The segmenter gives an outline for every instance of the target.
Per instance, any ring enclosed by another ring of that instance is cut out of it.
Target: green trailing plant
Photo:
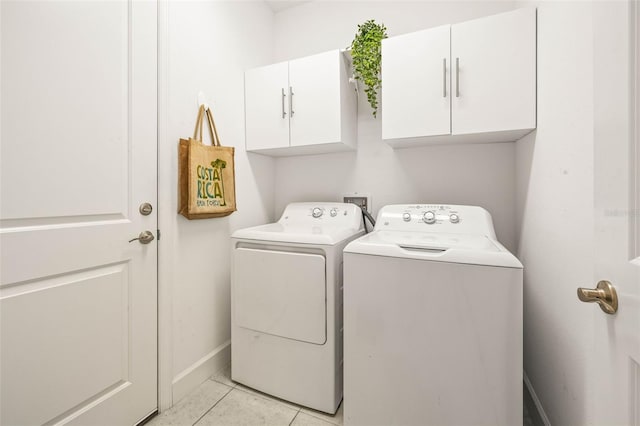
[[[368,101],[373,109],[373,116],[376,117],[378,108],[377,93],[381,85],[380,70],[381,72],[381,41],[387,37],[386,28],[383,24],[378,24],[373,20],[369,20],[358,26],[358,30],[351,44],[351,53],[354,71],[354,77],[358,80],[363,82]]]

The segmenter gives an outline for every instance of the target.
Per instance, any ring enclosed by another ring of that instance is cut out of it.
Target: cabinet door
[[[520,9],[514,11],[453,25],[451,31],[451,58],[453,62],[452,85],[453,94],[452,103],[452,134],[463,134],[536,128],[536,9]],[[456,61],[460,62],[456,72]]]
[[[245,74],[245,106],[246,150],[289,147],[288,78],[288,62],[284,62],[249,70]]]
[[[312,145],[339,142],[341,138],[340,70],[342,55],[340,51],[336,50],[295,60],[289,62],[289,79],[291,95],[290,140],[292,146]]]
[[[450,111],[451,92],[450,87],[450,25],[420,31],[382,40],[382,79],[381,104],[382,133],[383,139],[396,139],[449,134],[451,130]]]

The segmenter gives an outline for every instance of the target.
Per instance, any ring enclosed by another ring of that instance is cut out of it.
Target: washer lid
[[[444,262],[514,268],[523,268],[522,263],[498,242],[484,235],[441,233],[391,231],[375,231],[360,238],[348,244],[344,250],[345,253],[352,253]]]

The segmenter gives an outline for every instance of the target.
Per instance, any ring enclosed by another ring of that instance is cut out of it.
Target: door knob
[[[153,210],[153,208],[151,204],[147,202],[144,203],[142,203],[139,207],[139,213],[145,216],[150,215]]]
[[[577,288],[578,299],[583,302],[597,302],[604,313],[611,314],[616,313],[618,308],[618,299],[616,290],[610,282],[605,280],[603,280],[598,282],[596,289]]]
[[[149,244],[150,242],[154,240],[154,235],[149,231],[144,231],[140,233],[138,237],[133,239],[129,240],[129,244],[130,243],[137,240],[142,244]]]

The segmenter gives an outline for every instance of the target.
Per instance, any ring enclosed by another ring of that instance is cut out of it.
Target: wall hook
[[[199,108],[201,104],[202,105],[205,107],[205,111],[210,109],[209,106],[209,102],[208,104],[207,98],[204,92],[203,91],[199,91],[197,97],[198,106]]]
[[[356,93],[359,97],[359,92],[358,81],[355,77],[355,75],[352,75],[349,79],[349,83],[354,85],[355,90]]]

